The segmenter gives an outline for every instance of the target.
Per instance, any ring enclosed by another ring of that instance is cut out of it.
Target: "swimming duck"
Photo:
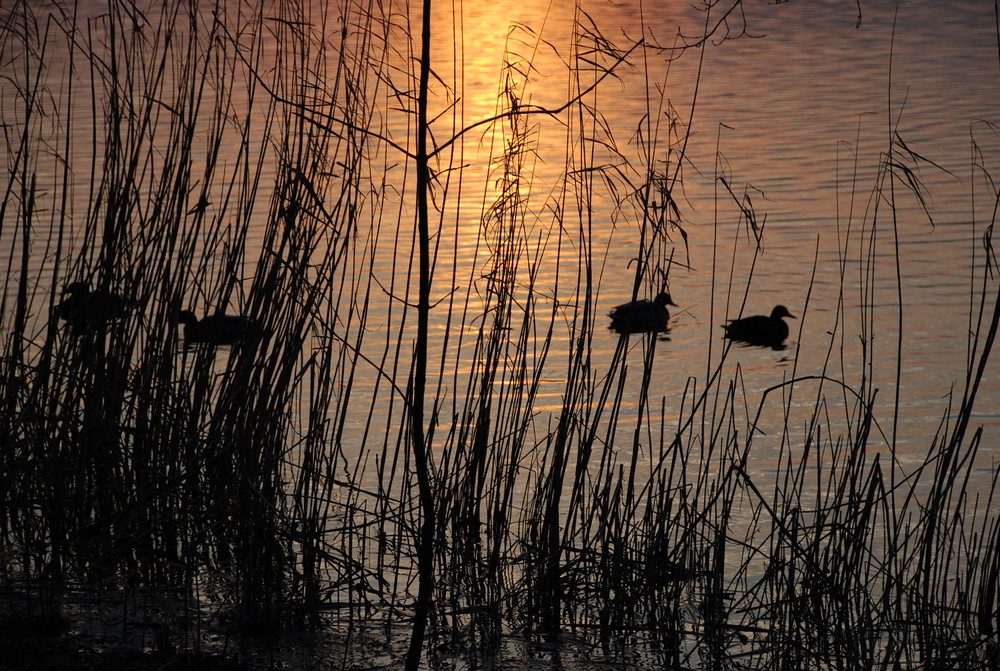
[[[55,307],[55,312],[58,317],[76,327],[91,327],[104,323],[120,320],[127,316],[129,305],[127,301],[121,297],[103,290],[92,291],[87,281],[76,281],[66,286],[61,294],[66,297]]]
[[[668,327],[669,313],[666,306],[676,306],[669,293],[664,292],[659,294],[652,300],[644,299],[618,305],[608,313],[611,320],[611,329],[622,333],[657,332],[666,331]]]
[[[253,322],[245,316],[221,314],[209,315],[200,320],[190,310],[184,310],[179,313],[178,322],[184,325],[185,344],[202,343],[212,345],[232,345],[245,340],[252,335],[255,331]]]
[[[776,305],[769,316],[758,315],[732,320],[723,326],[726,338],[754,345],[780,348],[789,334],[789,326],[783,321],[783,317],[794,318],[784,305]]]

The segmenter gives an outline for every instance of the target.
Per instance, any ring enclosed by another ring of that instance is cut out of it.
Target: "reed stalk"
[[[513,639],[545,654],[581,645],[586,655],[653,668],[991,668],[996,665],[1000,563],[996,468],[983,466],[988,436],[972,423],[1000,324],[992,234],[999,197],[985,161],[978,167],[993,213],[985,224],[986,261],[970,281],[970,354],[958,388],[920,462],[906,467],[894,457],[900,396],[877,388],[876,364],[887,346],[903,367],[901,343],[882,344],[878,244],[927,202],[918,172],[932,168],[893,130],[873,184],[864,185],[856,162],[850,200],[868,195],[878,207],[841,216],[837,319],[818,370],[808,370],[792,348],[783,379],[758,390],[729,345],[709,344],[683,390],[661,390],[656,372],[671,343],[652,334],[604,334],[601,313],[609,276],[626,266],[633,298],[656,294],[691,273],[684,191],[698,92],[682,114],[653,74],[655,59],[696,58],[738,18],[740,2],[707,14],[703,37],[681,48],[610,38],[580,9],[563,46],[523,25],[512,30],[499,71],[495,110],[466,120],[461,78],[432,69],[436,8],[423,2],[418,29],[379,3],[328,8],[287,1],[269,10],[219,7],[210,18],[185,1],[147,9],[110,0],[101,16],[48,15],[22,1],[0,18],[0,53],[17,114],[6,121],[0,231],[5,291],[0,299],[0,584],[16,595],[17,611],[58,622],[79,590],[118,595],[122,637],[134,636],[139,619],[157,618],[162,648],[201,649],[221,623],[276,652],[284,630],[308,628],[340,645],[345,669],[378,644],[407,666],[502,663]],[[741,313],[764,250],[766,217],[724,161],[720,134],[715,171],[711,305]],[[225,347],[187,342],[178,315],[235,312],[254,320],[253,337]],[[70,323],[58,306],[74,280],[124,299],[121,318]],[[617,81],[634,68],[646,85],[645,114],[624,132],[603,115]],[[540,52],[547,49],[565,67],[563,99],[540,105]],[[181,596],[180,614],[155,610],[156,591]],[[762,450],[777,455],[771,471],[755,470],[751,456]],[[852,315],[846,286],[857,276],[860,308]],[[607,239],[597,217],[614,219],[614,240]],[[612,258],[622,243],[632,250],[625,265]],[[72,110],[87,103],[90,131]],[[904,293],[897,249],[894,291]],[[811,283],[800,319],[810,319]]]

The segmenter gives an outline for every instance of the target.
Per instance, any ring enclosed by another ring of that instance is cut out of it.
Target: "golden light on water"
[[[593,600],[551,609],[596,645],[606,626],[641,646],[649,612],[679,625],[664,649],[698,652],[723,620],[681,622],[671,610],[680,574],[654,576],[665,551],[690,564],[682,577],[715,601],[742,604],[726,616],[750,626],[720,652],[785,655],[763,622],[788,603],[786,578],[824,587],[841,574],[863,622],[880,602],[882,622],[862,648],[870,651],[911,621],[896,608],[947,572],[991,566],[966,539],[995,537],[998,368],[984,365],[978,416],[956,411],[962,386],[986,336],[975,310],[996,297],[991,240],[1000,146],[993,119],[999,94],[995,38],[970,4],[944,8],[929,0],[873,9],[862,26],[839,3],[709,3],[714,9],[742,8],[715,23],[683,2],[434,3],[430,231],[415,225],[416,28],[412,10],[315,1],[304,18],[292,2],[276,1],[239,38],[193,42],[169,56],[220,59],[217,98],[198,108],[194,69],[164,68],[166,83],[125,77],[103,50],[119,48],[146,73],[158,73],[156,41],[95,41],[94,79],[62,83],[67,71],[53,67],[53,99],[70,90],[87,105],[55,104],[55,124],[20,127],[31,87],[0,91],[11,176],[0,239],[6,276],[2,416],[12,425],[1,471],[16,485],[3,498],[6,526],[24,549],[23,570],[48,580],[52,558],[78,552],[80,576],[182,580],[238,556],[247,616],[262,617],[286,597],[350,627],[382,609],[386,625],[419,621],[409,589],[440,589],[442,639],[489,653],[498,632],[528,632],[521,620],[535,592]],[[207,315],[247,306],[257,339],[183,350],[178,306]],[[53,302],[71,279],[101,284],[128,307],[75,329]],[[796,317],[778,347],[745,347],[723,341],[723,320],[768,312],[784,304]],[[654,311],[655,329],[623,334],[609,328],[611,306],[670,289],[671,316]],[[956,525],[951,505],[922,506],[918,477],[956,481],[954,512],[972,511],[977,526]],[[920,528],[945,562],[911,582],[909,557],[930,557],[910,529]],[[719,30],[682,56],[666,48],[683,18],[686,37],[711,24]],[[840,531],[861,565],[827,572]],[[955,414],[985,429],[970,442],[944,437]],[[973,613],[957,590],[943,617],[995,618],[995,611]],[[0,69],[23,60],[17,34],[0,44]],[[937,470],[940,446],[963,453],[950,472]],[[469,623],[487,647],[448,638]],[[632,583],[648,594],[653,611],[634,608]],[[898,560],[880,539],[884,529],[903,544]],[[870,600],[872,579],[899,596]],[[38,130],[77,133],[58,142]],[[431,277],[417,262],[430,247]],[[31,79],[21,67],[2,81]],[[587,627],[620,603],[599,629]],[[956,547],[969,565],[953,567]]]

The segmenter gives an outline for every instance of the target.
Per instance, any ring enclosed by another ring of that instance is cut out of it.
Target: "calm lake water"
[[[851,2],[747,2],[729,16],[693,10],[688,2],[588,2],[580,6],[609,40],[646,35],[647,44],[675,45],[702,35],[705,23],[720,24],[702,51],[638,50],[597,89],[595,101],[622,156],[638,157],[637,130],[646,118],[660,121],[657,157],[674,171],[680,144],[669,145],[666,109],[691,130],[683,163],[683,193],[674,193],[686,239],[676,229],[656,253],[672,260],[668,284],[677,304],[669,335],[656,342],[651,386],[653,422],[661,412],[668,430],[677,425],[689,379],[703,380],[722,356],[721,323],[740,314],[767,313],[778,302],[797,315],[786,350],[733,347],[724,366],[726,380],[740,370],[739,397],[753,415],[764,390],[794,375],[813,375],[827,371],[856,389],[865,374],[879,390],[876,413],[883,436],[872,443],[883,450],[895,435],[895,456],[903,463],[922,458],[946,412],[959,404],[986,260],[982,240],[995,205],[985,177],[1000,169],[1000,143],[996,131],[1000,90],[997,38],[992,3],[918,1],[898,3]],[[590,246],[596,314],[592,351],[595,378],[613,357],[619,336],[606,328],[605,312],[631,297],[639,239],[637,219],[621,206],[629,199],[598,186],[587,217],[557,184],[567,153],[566,119],[536,118],[523,224],[527,241],[544,240],[544,251],[529,246],[524,258],[539,254],[534,284],[541,314],[560,314],[579,297],[574,233],[566,236],[560,264],[555,264],[557,227],[546,213],[565,206],[564,227],[586,226],[582,237]],[[574,18],[588,22],[569,1],[542,4],[502,1],[467,4],[460,22],[436,16],[435,72],[460,91],[458,127],[495,114],[504,45],[532,61],[533,74],[522,101],[555,109],[568,97],[564,65]],[[437,260],[432,331],[439,335],[430,368],[441,371],[446,405],[456,402],[462,384],[451,376],[470,369],[469,349],[441,339],[448,319],[462,319],[471,334],[481,322],[488,249],[479,235],[480,212],[496,196],[488,149],[495,138],[484,131],[466,134],[460,159],[462,187],[448,190]],[[398,208],[402,229],[388,216],[372,257],[359,264],[381,285],[412,294],[410,248],[388,243],[413,219],[405,190],[387,199],[382,212]],[[541,428],[559,411],[564,390],[565,349],[580,335],[573,323],[557,319],[536,409]],[[86,140],[94,118],[83,77],[76,87],[72,217],[80,219],[87,210],[92,147]],[[983,468],[994,466],[1000,424],[1000,365],[990,363],[972,421],[985,427]],[[374,359],[397,342],[397,317],[384,290],[373,290],[364,352]],[[928,215],[899,178],[892,192],[880,173],[891,145],[894,157],[922,187]],[[370,404],[360,402],[343,438],[346,452],[360,452]],[[750,229],[719,177],[753,210],[764,232],[756,262]],[[761,439],[750,468],[764,473],[775,465],[781,434]],[[387,404],[380,376],[361,370],[351,393]],[[407,120],[388,100],[380,113],[397,143],[408,144]],[[263,225],[251,227],[246,268],[247,284],[262,243]],[[253,221],[265,221],[269,171],[265,169]],[[630,377],[623,413],[634,412],[641,383],[637,374]],[[52,282],[50,255],[33,259],[38,282]],[[632,338],[629,363],[641,368],[643,341]],[[4,83],[5,117],[14,120],[15,95]],[[808,414],[813,394],[800,392],[790,404]],[[447,307],[453,297],[468,297],[469,309],[449,315]],[[56,47],[51,51],[53,83],[65,76]],[[101,15],[101,3],[80,3],[84,17]],[[463,53],[456,57],[450,39],[453,28],[461,33]],[[396,156],[385,174],[390,182],[403,174]],[[898,386],[896,341],[900,320],[903,331]],[[651,297],[658,287],[644,280],[638,294]],[[439,122],[437,141],[449,135],[450,121]],[[596,152],[594,162],[613,159],[595,142]],[[990,278],[985,299],[992,304],[997,283]],[[863,365],[861,342],[870,348],[869,367]],[[390,436],[401,419],[384,417]],[[9,242],[16,233],[6,223],[0,235]],[[3,263],[16,269],[18,261],[5,250]],[[803,427],[806,418],[793,415],[789,428]],[[438,99],[434,108],[441,112],[454,101]],[[246,104],[236,92],[234,116]],[[890,215],[889,196],[895,197],[896,217]],[[767,400],[779,411],[780,393]],[[792,446],[805,436],[788,435]]]
[[[742,370],[748,407],[755,411],[762,390],[794,375],[819,374],[832,346],[838,376],[852,386],[861,381],[861,339],[872,348],[870,375],[879,391],[876,413],[886,436],[895,435],[896,457],[923,456],[949,405],[954,411],[963,386],[971,332],[986,260],[981,238],[992,217],[993,200],[979,165],[995,165],[1000,146],[994,127],[1000,90],[994,9],[989,2],[964,2],[947,6],[926,2],[860,4],[834,2],[746,3],[725,21],[702,54],[692,51],[670,64],[664,54],[647,53],[649,74],[625,67],[597,98],[618,139],[630,140],[646,110],[663,111],[658,89],[692,131],[684,167],[682,210],[686,242],[674,232],[676,266],[670,272],[670,289],[677,304],[669,338],[657,345],[652,380],[653,397],[665,397],[666,417],[676,416],[688,377],[703,378],[720,355],[720,324],[738,314],[746,294],[745,313],[766,313],[779,302],[796,314],[787,351],[734,347],[725,368]],[[467,9],[464,28],[470,65],[464,71],[467,120],[487,116],[493,108],[498,58],[509,21],[537,28],[556,47],[567,42],[573,5],[558,2],[536,8],[501,1]],[[607,37],[646,35],[660,44],[700,34],[707,17],[685,3],[591,2],[583,6]],[[612,202],[594,204],[592,241],[595,256],[607,255],[599,266],[598,315],[631,296],[638,237],[636,226],[618,224]],[[1000,420],[1000,366],[989,365],[974,420],[987,428],[985,461],[993,463]],[[895,160],[912,166],[926,197],[927,214],[899,179],[894,187],[898,218],[888,216],[888,182],[878,177],[895,133]],[[766,232],[751,280],[752,247],[747,226],[715,176],[723,175],[738,197],[748,196]],[[555,69],[542,45],[536,62],[542,83],[531,88],[533,103],[555,107],[565,94],[559,78],[545,79]],[[545,194],[549,154],[561,155],[562,130],[543,125],[532,191]],[[611,358],[617,335],[603,330],[594,337],[595,361]],[[767,440],[755,452],[755,467],[769,468]],[[900,318],[903,334],[898,387],[896,383],[896,341]],[[927,160],[911,165],[900,144]],[[560,389],[555,383],[549,409],[558,409]],[[639,294],[651,297],[655,288],[645,285]],[[891,421],[897,402],[899,422]]]
[[[841,448],[860,419],[853,394],[877,388],[870,450],[905,472],[916,468],[954,422],[970,368],[979,358],[999,286],[986,236],[997,205],[994,181],[1000,173],[1000,51],[994,3],[916,0],[897,3],[821,1],[723,3],[707,13],[683,0],[493,1],[435,7],[431,114],[436,147],[468,128],[435,162],[430,384],[434,456],[455,448],[458,433],[476,423],[478,331],[492,324],[498,284],[509,282],[513,317],[500,332],[488,437],[491,450],[526,426],[523,451],[510,459],[529,480],[565,414],[607,451],[610,474],[637,465],[640,484],[657,468],[657,451],[683,427],[689,443],[738,450],[760,410],[746,471],[766,490],[812,439]],[[341,4],[305,0],[305,10],[333,45],[385,40],[385,59],[359,67],[348,59],[306,60],[309,72],[353,68],[356,99],[368,103],[366,123],[342,133],[370,134],[358,183],[354,229],[325,236],[305,273],[323,288],[315,328],[297,361],[289,460],[315,434],[334,457],[320,467],[325,510],[337,508],[341,482],[354,478],[347,515],[378,515],[371,499],[395,506],[411,472],[394,446],[406,446],[404,393],[413,357],[416,288],[412,153],[412,54],[402,26],[416,33],[417,11],[394,6],[389,37],[360,25],[355,4],[342,34]],[[88,62],[49,17],[61,9],[28,2],[36,31],[51,30],[45,50],[21,59],[17,39],[0,43],[0,126],[5,132],[8,168],[13,169],[26,109],[15,82],[33,81],[38,58],[42,109],[23,137],[37,135],[29,168],[37,180],[37,221],[27,255],[13,204],[0,221],[0,267],[5,279],[5,335],[25,262],[31,292],[28,358],[39,355],[51,309],[48,290],[78,279],[77,257],[94,261],[101,241],[82,234],[107,206],[91,190],[104,173],[108,105],[101,92],[120,84],[128,109],[154,109],[150,123],[127,140],[143,146],[133,192],[137,230],[160,215],[151,196],[172,147],[166,130],[178,117],[177,91],[202,77],[172,61],[121,61],[115,80],[90,80],[109,63]],[[198,313],[247,310],[266,242],[271,194],[284,174],[277,167],[285,125],[298,122],[294,113],[267,127],[268,99],[260,84],[285,67],[303,26],[278,16],[284,4],[269,4],[259,25],[250,6],[234,1],[193,13],[205,47],[214,46],[202,113],[186,121],[198,139],[187,205],[175,210],[180,230],[204,212],[190,275],[165,262],[162,270],[183,275],[184,304]],[[971,496],[987,492],[1000,455],[1000,363],[988,362],[969,430],[983,429]],[[675,301],[668,334],[623,338],[609,329],[608,311],[633,296],[651,297],[667,285]],[[786,349],[725,346],[721,325],[741,314],[766,314],[779,303],[795,314]],[[508,75],[519,105],[556,111],[581,88],[586,108],[523,117],[524,149],[517,166],[496,161],[510,136],[501,124],[479,124],[510,104],[500,85]],[[160,2],[144,13],[117,15],[115,39],[153,51],[183,35],[158,31]],[[646,203],[636,195],[651,173],[670,189],[677,216],[646,252],[650,270],[636,280],[650,221],[663,218],[663,193]],[[109,44],[105,2],[80,0],[79,43]],[[584,399],[565,411],[571,353],[581,341],[589,358]],[[135,361],[168,332],[162,298],[142,317]],[[188,401],[188,377],[203,358],[177,354],[178,366],[165,366],[170,400]],[[613,64],[607,45],[641,38],[645,41],[598,83],[589,63]],[[222,127],[218,173],[199,205],[201,174],[216,129]],[[392,589],[406,592],[411,529],[405,529]],[[518,174],[502,225],[491,219],[504,179]],[[309,365],[333,350],[342,356],[321,381]],[[236,348],[216,350],[215,379],[224,380]],[[689,425],[692,404],[711,378],[717,386]],[[504,498],[513,526],[534,513]],[[517,405],[532,379],[539,385],[531,408]],[[343,193],[330,189],[319,200],[332,211]],[[332,391],[323,408],[310,405],[325,383]],[[207,37],[217,9],[227,31]],[[326,169],[339,180],[344,158],[339,153]],[[224,304],[218,287],[231,279],[236,287]],[[616,430],[602,431],[611,410],[619,414]],[[244,224],[247,234],[231,240],[226,228]],[[343,254],[337,264],[322,265],[329,249]],[[137,393],[128,408],[140,415],[144,399]],[[644,361],[649,350],[648,398],[644,398]],[[317,86],[317,98],[348,95]],[[574,51],[574,30],[590,31]],[[229,191],[249,190],[223,207]],[[218,93],[231,68],[233,88]],[[245,258],[225,256],[245,243]],[[615,403],[602,406],[604,384]],[[160,80],[154,96],[141,86]],[[607,414],[589,425],[597,407]],[[593,322],[582,319],[589,300]]]

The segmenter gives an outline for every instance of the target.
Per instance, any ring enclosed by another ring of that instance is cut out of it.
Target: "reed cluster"
[[[499,664],[510,638],[584,643],[589,652],[664,668],[994,668],[1000,661],[997,633],[1000,548],[995,465],[979,494],[969,494],[984,436],[970,420],[1000,321],[995,277],[983,273],[957,408],[945,411],[921,465],[907,470],[874,448],[881,436],[869,348],[861,348],[858,379],[847,379],[842,332],[832,334],[823,370],[797,370],[753,402],[725,344],[708,345],[704,374],[690,377],[679,407],[670,407],[652,377],[654,356],[666,345],[652,334],[623,334],[608,359],[593,355],[603,323],[597,299],[609,269],[594,217],[610,201],[618,227],[634,230],[633,293],[653,296],[670,281],[685,254],[684,181],[687,123],[663,100],[651,96],[629,142],[621,142],[601,114],[605,88],[624,69],[666,50],[645,41],[617,47],[580,11],[566,51],[566,103],[551,108],[532,104],[532,52],[542,41],[525,28],[515,32],[498,78],[497,107],[487,123],[464,122],[462,92],[432,66],[417,30],[381,4],[319,9],[296,2],[213,8],[178,0],[148,10],[111,0],[99,16],[84,17],[17,2],[0,15],[6,173],[0,208],[4,290],[0,303],[0,580],[32,614],[57,617],[70,588],[129,594],[163,586],[184,597],[185,646],[201,646],[197,631],[224,608],[238,628],[268,638],[279,629],[309,626],[344,637],[346,661],[358,631],[404,625],[413,633],[406,665],[462,659]],[[180,319],[181,311],[240,314],[251,327],[231,344],[187,342]],[[553,185],[535,182],[541,129],[555,119],[564,134],[561,171]],[[920,194],[898,146],[893,146],[872,189],[884,200],[900,184]],[[778,426],[779,464],[765,477],[747,464],[767,422]],[[731,217],[753,234],[734,254],[757,255],[764,228],[748,199],[732,198]],[[490,147],[491,162],[478,183],[466,152],[477,143]],[[74,281],[87,283],[83,310],[65,307]],[[480,188],[482,205],[469,222],[468,192]],[[871,338],[876,308],[866,303],[862,317]],[[873,282],[874,254],[862,261],[861,275]],[[725,199],[734,195],[721,169],[716,180]],[[78,108],[92,109],[91,125],[82,124]],[[870,243],[874,225],[855,234]]]

